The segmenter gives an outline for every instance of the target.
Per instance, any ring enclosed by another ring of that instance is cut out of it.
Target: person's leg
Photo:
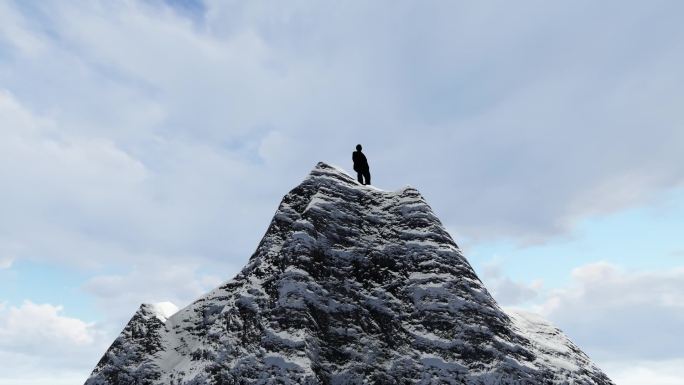
[[[371,177],[370,172],[369,170],[365,170],[364,173],[365,183],[366,185],[370,185],[371,183]]]
[[[359,183],[363,185],[364,183],[363,177],[363,173],[361,172],[357,172],[357,179]]]

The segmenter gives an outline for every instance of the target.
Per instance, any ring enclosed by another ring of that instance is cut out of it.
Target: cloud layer
[[[46,304],[37,304],[27,301],[19,307],[10,307],[6,309],[1,309],[0,328],[0,345],[5,349],[17,350],[24,349],[34,352],[39,348],[62,344],[66,346],[79,346],[91,344],[94,339],[92,326],[78,319],[62,316],[63,307]]]
[[[662,360],[681,358],[681,348],[684,344],[684,335],[679,331],[684,321],[684,268],[667,271],[643,272],[626,272],[613,265],[602,263],[596,263],[575,269],[572,274],[573,280],[571,287],[552,293],[540,310],[544,314],[559,325],[581,346],[591,352],[596,358],[615,360],[619,359]]]
[[[571,282],[561,289],[545,290],[536,283],[528,284],[513,281],[496,269],[496,265],[483,275],[487,287],[492,289],[494,297],[502,304],[528,308],[542,314],[560,328],[584,351],[619,385],[641,384],[645,383],[661,385],[679,384],[684,373],[682,362],[681,347],[684,343],[684,337],[680,331],[684,318],[684,268],[644,272],[627,271],[617,266],[602,262],[598,262],[573,269]],[[530,296],[537,299],[530,304]]]
[[[84,3],[42,2],[38,8],[7,2],[2,7],[0,82],[2,92],[3,168],[0,173],[9,188],[0,194],[7,240],[0,240],[4,253],[29,258],[58,258],[76,263],[102,263],[136,254],[193,255],[195,259],[247,258],[280,198],[320,159],[346,165],[355,143],[364,142],[377,183],[393,189],[407,183],[418,186],[448,225],[470,238],[513,237],[521,241],[538,241],[569,230],[578,218],[635,204],[684,181],[681,165],[684,116],[679,107],[683,99],[684,30],[675,18],[683,6],[666,2],[639,4],[581,2],[568,5],[528,3],[495,5],[375,3],[271,5],[207,2],[204,6],[178,9],[156,2]],[[41,240],[29,232],[40,225]]]
[[[94,365],[101,353],[111,341],[112,336],[90,323],[63,314],[63,307],[45,303],[41,304],[25,301],[21,306],[0,305],[0,359],[3,363],[3,374],[0,383],[30,383],[45,384],[50,383],[49,378],[57,382],[64,379],[84,381],[90,366]]]

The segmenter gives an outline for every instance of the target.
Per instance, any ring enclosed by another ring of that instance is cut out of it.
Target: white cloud
[[[0,377],[0,384],[60,384],[69,381],[83,382],[115,336],[111,332],[103,330],[101,325],[66,315],[62,306],[45,303],[37,303],[27,300],[18,306],[0,304],[0,360],[3,364],[3,371]]]
[[[11,267],[14,261],[14,257],[10,256],[0,256],[0,269],[7,269]]]
[[[389,189],[409,183],[420,188],[445,223],[470,239],[506,235],[533,241],[571,229],[577,217],[631,205],[681,182],[681,112],[672,104],[681,94],[679,41],[658,27],[645,36],[629,27],[661,12],[646,6],[629,5],[612,26],[623,32],[604,37],[605,23],[590,18],[579,35],[566,21],[604,12],[616,4],[583,7],[515,5],[505,20],[479,6],[435,5],[420,7],[359,3],[336,7],[334,14],[324,5],[271,6],[206,3],[206,15],[192,20],[155,2],[85,3],[42,2],[39,7],[4,4],[2,42],[12,47],[39,46],[43,48],[10,50],[0,67],[0,81],[5,89],[2,96],[3,135],[0,204],[4,214],[0,226],[21,249],[16,258],[49,259],[72,263],[105,265],[114,260],[128,262],[138,254],[184,255],[205,263],[228,258],[244,262],[258,241],[280,197],[320,159],[346,166],[355,143],[364,143],[377,184]],[[615,44],[637,36],[650,55],[634,55],[640,48]],[[387,17],[382,20],[369,16],[382,10]],[[529,44],[531,35],[546,44]],[[593,57],[592,66],[577,57]],[[479,25],[501,25],[483,30]]]
[[[16,48],[29,55],[34,54],[44,48],[44,43],[32,33],[30,31],[29,24],[26,19],[15,9],[10,4],[5,2],[0,4],[0,40],[10,42]]]
[[[210,273],[204,273],[198,270],[198,266],[189,264],[176,264],[164,263],[162,257],[154,257],[147,256],[140,258],[147,261],[134,266],[128,273],[95,276],[85,283],[84,290],[93,295],[104,312],[109,315],[111,320],[114,320],[112,328],[119,330],[123,327],[135,310],[143,303],[149,303],[170,302],[179,307],[184,307],[205,293],[231,278],[237,273],[237,269],[233,270],[229,267],[224,266],[224,276],[216,276],[214,272]]]
[[[485,267],[482,276],[486,286],[500,303],[525,308],[539,313],[559,327],[575,343],[618,385],[644,384],[665,385],[679,385],[684,375],[684,369],[681,347],[684,343],[684,336],[680,331],[684,318],[684,268],[657,271],[631,272],[604,262],[598,262],[575,268],[571,274],[572,280],[566,287],[547,291],[537,290],[535,301],[530,302],[528,297],[514,294],[534,285],[514,281],[504,275],[495,263]],[[507,296],[501,294],[502,282],[508,282],[516,288]]]
[[[181,253],[197,261],[234,252],[238,258],[247,259],[277,202],[264,203],[264,198],[255,198],[255,179],[250,177],[250,166],[240,163],[236,158],[213,147],[199,143],[185,143],[158,139],[145,156],[155,155],[151,170],[140,160],[109,139],[62,132],[60,124],[51,118],[38,117],[19,103],[11,93],[0,92],[0,117],[3,121],[3,140],[0,144],[0,173],[4,188],[0,191],[0,206],[4,214],[0,222],[3,234],[0,240],[0,253],[16,258],[45,259],[83,265],[108,265],[115,261],[123,262],[136,258],[139,254],[162,253],[167,256]],[[225,233],[239,234],[230,245],[224,242]],[[239,189],[225,188],[239,181]],[[251,231],[261,225],[261,231]]]
[[[624,361],[600,363],[600,366],[617,385],[681,385],[684,378],[684,359],[677,359],[658,361]]]
[[[480,277],[483,281],[486,287],[499,304],[506,306],[509,305],[515,305],[520,306],[538,298],[541,292],[543,284],[541,280],[537,280],[531,283],[517,282],[504,274],[500,265],[494,262],[485,265],[482,273]]]
[[[95,338],[95,333],[93,329],[93,325],[80,320],[62,315],[63,307],[49,304],[36,304],[30,301],[26,301],[19,307],[11,306],[0,310],[0,349],[16,351],[32,351],[50,346],[80,346],[92,344]]]
[[[0,116],[4,122],[1,152],[3,166],[0,170],[5,178],[12,178],[17,184],[7,183],[7,187],[18,190],[10,193],[39,194],[50,193],[60,198],[68,194],[79,194],[81,198],[99,199],[108,197],[114,187],[139,183],[146,178],[145,168],[142,164],[131,157],[106,138],[86,138],[62,135],[56,123],[51,120],[37,117],[25,108],[9,93],[0,91]],[[35,182],[34,190],[27,190],[26,182]],[[43,185],[36,184],[41,181]]]
[[[35,354],[25,354],[17,352],[0,350],[0,362],[2,362],[3,373],[0,377],[0,385],[63,385],[83,384],[99,358],[105,346],[99,349],[87,349],[79,352],[56,349],[51,349],[52,356],[48,357],[39,351]]]
[[[295,164],[294,160],[303,152],[302,147],[286,135],[280,132],[275,131],[271,131],[264,137],[259,146],[258,151],[260,157],[270,164],[276,165]]]
[[[93,239],[84,233],[102,225],[102,221],[112,221],[112,208],[134,205],[147,174],[144,166],[106,138],[88,138],[64,135],[54,120],[35,116],[17,101],[15,97],[7,92],[0,91],[0,118],[3,122],[3,139],[0,143],[0,176],[3,181],[3,188],[0,194],[0,206],[4,214],[0,224],[3,234],[0,244],[0,253],[17,257],[36,257],[41,254],[48,255],[53,259],[68,258],[83,258],[83,254],[72,252],[82,246],[86,252],[85,243],[95,243]],[[91,228],[84,231],[84,226]]]
[[[575,269],[572,274],[572,283],[569,287],[551,293],[538,310],[561,328],[583,349],[592,357],[600,361],[634,360],[657,361],[681,358],[681,348],[684,344],[684,335],[679,331],[684,321],[684,268],[647,272],[628,272],[606,263],[595,263]]]

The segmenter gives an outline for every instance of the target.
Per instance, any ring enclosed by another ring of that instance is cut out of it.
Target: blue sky
[[[559,326],[620,384],[676,384],[684,376],[680,326],[684,320],[684,86],[684,29],[680,19],[684,5],[675,1],[453,2],[266,2],[129,0],[108,2],[8,1],[0,3],[0,281],[0,360],[10,369],[0,370],[0,384],[81,383],[140,302],[170,301],[182,306],[237,273],[254,250],[282,196],[299,183],[319,160],[351,169],[350,152],[362,142],[377,186],[390,191],[409,184],[421,191],[501,305],[536,310]]]
[[[489,263],[499,263],[510,276],[520,280],[529,280],[542,279],[551,287],[565,286],[570,278],[567,273],[574,267],[596,261],[603,261],[621,266],[632,271],[668,269],[680,267],[684,258],[682,236],[684,225],[684,192],[680,189],[663,195],[650,205],[636,206],[602,216],[589,217],[578,223],[571,233],[566,236],[544,244],[521,246],[510,240],[506,240],[478,243],[467,250],[470,262],[482,269]],[[547,269],[529,267],[551,264]]]

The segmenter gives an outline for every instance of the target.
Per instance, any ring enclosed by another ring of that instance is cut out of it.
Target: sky
[[[170,301],[181,307],[236,274],[254,251],[283,195],[300,183],[319,160],[351,170],[351,151],[362,142],[376,186],[391,191],[410,184],[420,190],[500,305],[536,311],[556,324],[619,385],[684,385],[684,189],[684,3],[677,1],[423,1],[267,2],[263,1],[2,1],[0,6],[0,385],[81,384],[140,303]]]

